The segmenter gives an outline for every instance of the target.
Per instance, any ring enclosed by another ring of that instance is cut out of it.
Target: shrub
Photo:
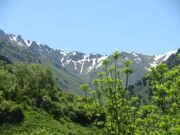
[[[11,102],[7,101],[3,101],[0,105],[0,125],[4,123],[18,123],[22,122],[24,118],[24,114],[22,109],[21,108],[21,107],[16,105]]]
[[[22,122],[24,118],[24,114],[21,108],[22,107],[16,106],[14,108],[13,106],[10,110],[6,120],[8,123],[18,123]]]
[[[58,119],[62,117],[63,116],[63,112],[61,108],[57,106],[54,106],[51,111],[51,112],[56,120],[57,119]]]
[[[43,96],[41,104],[41,107],[46,110],[46,111],[54,116],[54,118],[58,119],[63,116],[63,112],[61,108],[55,104],[55,101],[54,103],[48,95],[45,96]]]
[[[51,99],[48,95],[44,96],[43,96],[41,104],[41,107],[46,110],[50,110],[50,108],[51,108],[53,103]]]
[[[84,126],[86,126],[90,124],[91,124],[91,118],[87,117],[89,116],[87,115],[85,110],[79,109],[81,110],[76,110],[75,112],[70,114],[70,117],[72,121],[80,124]]]

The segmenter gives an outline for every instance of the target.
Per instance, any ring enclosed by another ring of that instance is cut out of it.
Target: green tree
[[[179,85],[180,80],[179,75],[180,77],[180,71],[179,67],[175,67],[172,69],[168,69],[166,65],[165,64],[161,64],[156,67],[157,68],[152,68],[151,71],[145,76],[148,78],[149,84],[152,90],[152,97],[151,104],[142,106],[140,110],[138,111],[138,115],[139,115],[136,121],[138,126],[137,130],[136,131],[137,133],[146,134],[178,134],[180,133],[179,129],[180,113],[178,106],[179,103],[180,105]]]
[[[86,101],[87,103],[87,92],[89,89],[89,88],[88,84],[82,84],[80,87],[80,89],[84,91],[85,102]]]
[[[134,113],[133,108],[130,107],[130,103],[127,98],[128,96],[127,97],[128,92],[127,91],[129,76],[132,72],[131,66],[131,62],[128,61],[124,62],[125,67],[124,68],[124,73],[123,70],[118,68],[118,61],[120,57],[121,56],[119,52],[114,52],[112,56],[112,62],[111,62],[107,59],[103,60],[102,63],[105,68],[105,73],[103,72],[98,73],[99,79],[95,79],[93,82],[95,89],[98,101],[98,102],[94,104],[98,104],[105,114],[106,118],[106,120],[104,121],[106,129],[108,134],[118,134],[116,135],[125,134],[123,135],[132,133],[132,123],[129,115],[132,113],[133,115]],[[125,86],[123,86],[123,82],[121,79],[122,72],[126,75]],[[109,63],[113,63],[112,67]]]

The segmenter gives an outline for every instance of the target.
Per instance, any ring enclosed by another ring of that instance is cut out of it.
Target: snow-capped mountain
[[[58,50],[55,50],[59,52],[61,56],[60,57],[60,62],[63,67],[70,69],[76,72],[77,73],[81,74],[88,73],[93,69],[96,69],[101,66],[101,61],[109,56],[103,56],[99,54],[85,54],[80,52],[76,52],[76,51],[68,53]]]
[[[76,51],[70,52],[65,52],[61,50],[55,49],[53,49],[46,45],[35,42],[36,41],[24,40],[19,34],[18,36],[11,34],[6,34],[4,31],[0,30],[0,38],[6,39],[8,41],[14,44],[14,46],[18,46],[24,48],[27,52],[32,53],[34,57],[39,58],[40,58],[42,62],[43,60],[48,59],[57,68],[66,70],[78,76],[89,78],[93,78],[93,76],[95,76],[98,71],[102,70],[101,64],[102,66],[102,60],[110,57],[110,55],[106,55],[104,56],[100,54],[87,54],[80,52]],[[150,71],[150,67],[155,66],[160,63],[167,60],[172,54],[176,53],[176,51],[170,51],[166,53],[161,55],[154,56],[142,54],[134,52],[121,52],[121,56],[122,56],[118,63],[120,67],[121,66],[123,65],[123,61],[127,60],[131,60],[133,63],[133,67],[134,73],[132,76],[132,80],[136,80],[142,77],[149,69]]]
[[[102,59],[103,60],[109,57],[108,55],[104,56],[100,54],[87,54],[80,52],[75,51],[71,52],[65,52],[61,50],[54,50],[50,48],[47,46],[38,45],[36,49],[36,51],[38,50],[41,52],[46,52],[49,58],[55,61],[61,65],[63,67],[78,74],[84,74],[82,75],[88,74],[97,70],[101,67],[102,63]],[[122,52],[121,51],[122,56],[119,62],[119,66],[120,65],[126,60],[130,60],[134,62],[133,66],[137,67],[145,68],[142,70],[148,70],[151,68],[149,67],[155,66],[160,63],[168,59],[172,54],[176,53],[176,51],[171,51],[162,55],[155,56],[151,56],[133,52],[132,53]],[[29,48],[32,48],[32,46],[29,46]]]
[[[169,51],[165,53],[160,55],[154,56],[154,62],[151,64],[150,65],[154,67],[155,66],[160,63],[166,61],[171,55],[176,54],[177,50],[173,50],[175,51]]]

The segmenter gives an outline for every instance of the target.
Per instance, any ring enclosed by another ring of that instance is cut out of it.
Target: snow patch
[[[65,56],[69,53],[67,53],[63,51],[58,52],[64,56]]]
[[[11,41],[16,42],[18,45],[23,46],[23,43],[22,42],[18,42],[18,38],[17,40],[18,37],[16,35],[12,35],[9,37]]]
[[[146,70],[150,71],[150,68],[145,67]]]
[[[88,69],[88,73],[89,72],[94,68],[96,64],[96,60],[98,59],[95,58],[91,60],[94,61],[92,63],[92,67],[91,65]]]
[[[71,60],[72,59],[68,60],[67,59],[66,64],[69,64]]]
[[[89,57],[89,55],[85,55],[83,56],[84,58],[80,61],[86,61]],[[89,61],[88,60],[88,62],[89,62]]]
[[[165,61],[173,54],[176,54],[177,51],[170,51],[165,54],[166,55],[164,59],[162,60]]]
[[[21,46],[22,46],[24,45],[20,42],[16,43]]]
[[[177,51],[169,51],[164,54],[158,55],[154,57],[154,62],[150,64],[151,67],[155,67],[160,63],[166,61],[172,54],[176,54]]]
[[[77,66],[75,61],[71,61],[74,63],[75,69],[76,70],[77,70]]]
[[[138,58],[133,59],[138,63],[142,62],[141,58],[138,57]]]
[[[27,40],[25,40],[26,45],[29,47],[31,46],[32,42],[32,41],[27,42],[29,41]]]
[[[162,55],[158,55],[154,57],[155,62],[156,61],[163,57],[164,55],[163,53]]]
[[[71,53],[74,55],[76,55],[76,52]]]
[[[64,58],[64,57],[60,60],[63,67],[65,67],[64,62],[63,64]]]
[[[152,67],[156,67],[157,65],[156,61],[155,61],[149,65]]]
[[[84,61],[83,61],[80,72],[80,74],[82,74],[84,66]]]
[[[154,59],[156,61],[160,60],[160,59],[162,59],[162,61],[166,61],[172,54],[175,54],[177,51],[168,51],[168,52],[166,52],[165,54],[158,55],[154,57]],[[163,59],[162,58],[163,58]]]
[[[18,37],[14,36],[11,38],[16,42],[17,42],[17,38]]]
[[[103,62],[101,61],[105,59],[109,56],[103,56],[99,58],[98,59],[98,63],[101,62]]]
[[[98,66],[97,64],[96,69],[101,66],[102,66],[102,60],[107,59],[108,56],[103,56],[100,58],[98,58]]]
[[[138,55],[134,52],[131,54],[135,57],[138,57]]]

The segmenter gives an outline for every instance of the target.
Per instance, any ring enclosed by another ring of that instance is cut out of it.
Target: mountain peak
[[[154,60],[153,63],[150,64],[151,67],[154,67],[159,64],[166,61],[169,57],[170,59],[170,55],[171,57],[174,53],[175,55],[177,51],[173,50],[175,51],[169,51],[163,54],[154,56],[153,57]]]
[[[154,58],[155,61],[161,60],[162,61],[166,61],[172,54],[176,54],[177,51],[175,50],[171,51],[169,51],[165,53],[160,55],[156,55]]]
[[[27,46],[25,42],[20,35],[17,36],[13,34],[9,34],[8,36],[11,41],[16,43],[21,46]]]

